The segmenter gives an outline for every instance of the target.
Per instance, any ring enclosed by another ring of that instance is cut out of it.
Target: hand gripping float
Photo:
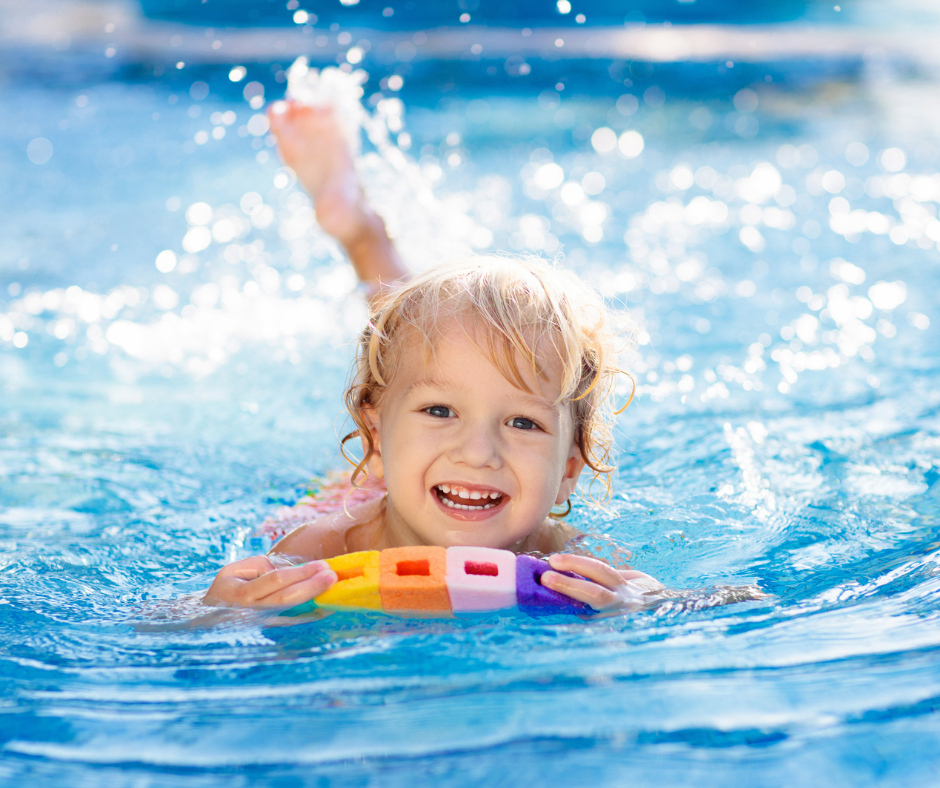
[[[509,551],[482,547],[451,547],[415,546],[346,554],[325,560],[338,575],[338,581],[329,589],[310,602],[288,610],[284,615],[299,615],[315,609],[384,611],[393,614],[415,614],[431,617],[498,611],[515,608],[530,615],[589,614],[593,612],[590,606],[542,586],[540,580],[543,573],[552,569],[547,561],[526,555],[516,555]]]

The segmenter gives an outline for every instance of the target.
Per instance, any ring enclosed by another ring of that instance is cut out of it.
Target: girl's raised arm
[[[292,102],[280,102],[277,111],[268,111],[271,129],[277,140],[279,152],[285,164],[293,169],[301,183],[313,199],[318,225],[341,244],[371,300],[381,289],[399,284],[409,278],[409,272],[388,235],[383,220],[367,202],[334,110],[330,107],[311,107]]]

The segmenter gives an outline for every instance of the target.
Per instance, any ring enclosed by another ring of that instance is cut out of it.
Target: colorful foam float
[[[414,546],[345,554],[326,560],[339,578],[332,587],[312,601],[288,610],[284,615],[297,616],[318,608],[351,611],[379,611],[391,614],[433,617],[490,612],[513,609],[535,616],[563,614],[590,614],[594,611],[587,605],[543,586],[540,577],[551,568],[547,561],[528,555],[517,555],[507,550],[479,547],[456,547]]]

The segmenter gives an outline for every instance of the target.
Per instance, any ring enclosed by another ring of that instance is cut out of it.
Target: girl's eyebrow
[[[412,383],[405,392],[406,395],[410,394],[416,390],[424,388],[429,388],[438,390],[442,390],[448,387],[447,381],[440,381],[436,379],[424,378],[419,378]]]

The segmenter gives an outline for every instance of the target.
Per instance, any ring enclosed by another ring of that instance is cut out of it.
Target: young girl
[[[282,156],[314,199],[319,225],[342,244],[371,298],[372,316],[361,338],[346,401],[364,456],[353,472],[353,483],[368,475],[385,483],[386,495],[307,522],[283,538],[268,555],[244,559],[222,568],[203,600],[210,605],[286,608],[303,603],[326,591],[338,578],[322,559],[350,552],[413,545],[471,545],[547,554],[553,570],[542,576],[542,584],[606,613],[637,607],[662,585],[640,571],[615,569],[600,560],[560,551],[579,533],[551,511],[567,505],[585,465],[605,482],[612,469],[605,462],[610,450],[618,335],[615,319],[599,296],[576,277],[540,260],[481,256],[410,278],[379,218],[364,199],[346,143],[332,109],[290,104],[269,116]],[[559,574],[573,571],[587,580]]]

